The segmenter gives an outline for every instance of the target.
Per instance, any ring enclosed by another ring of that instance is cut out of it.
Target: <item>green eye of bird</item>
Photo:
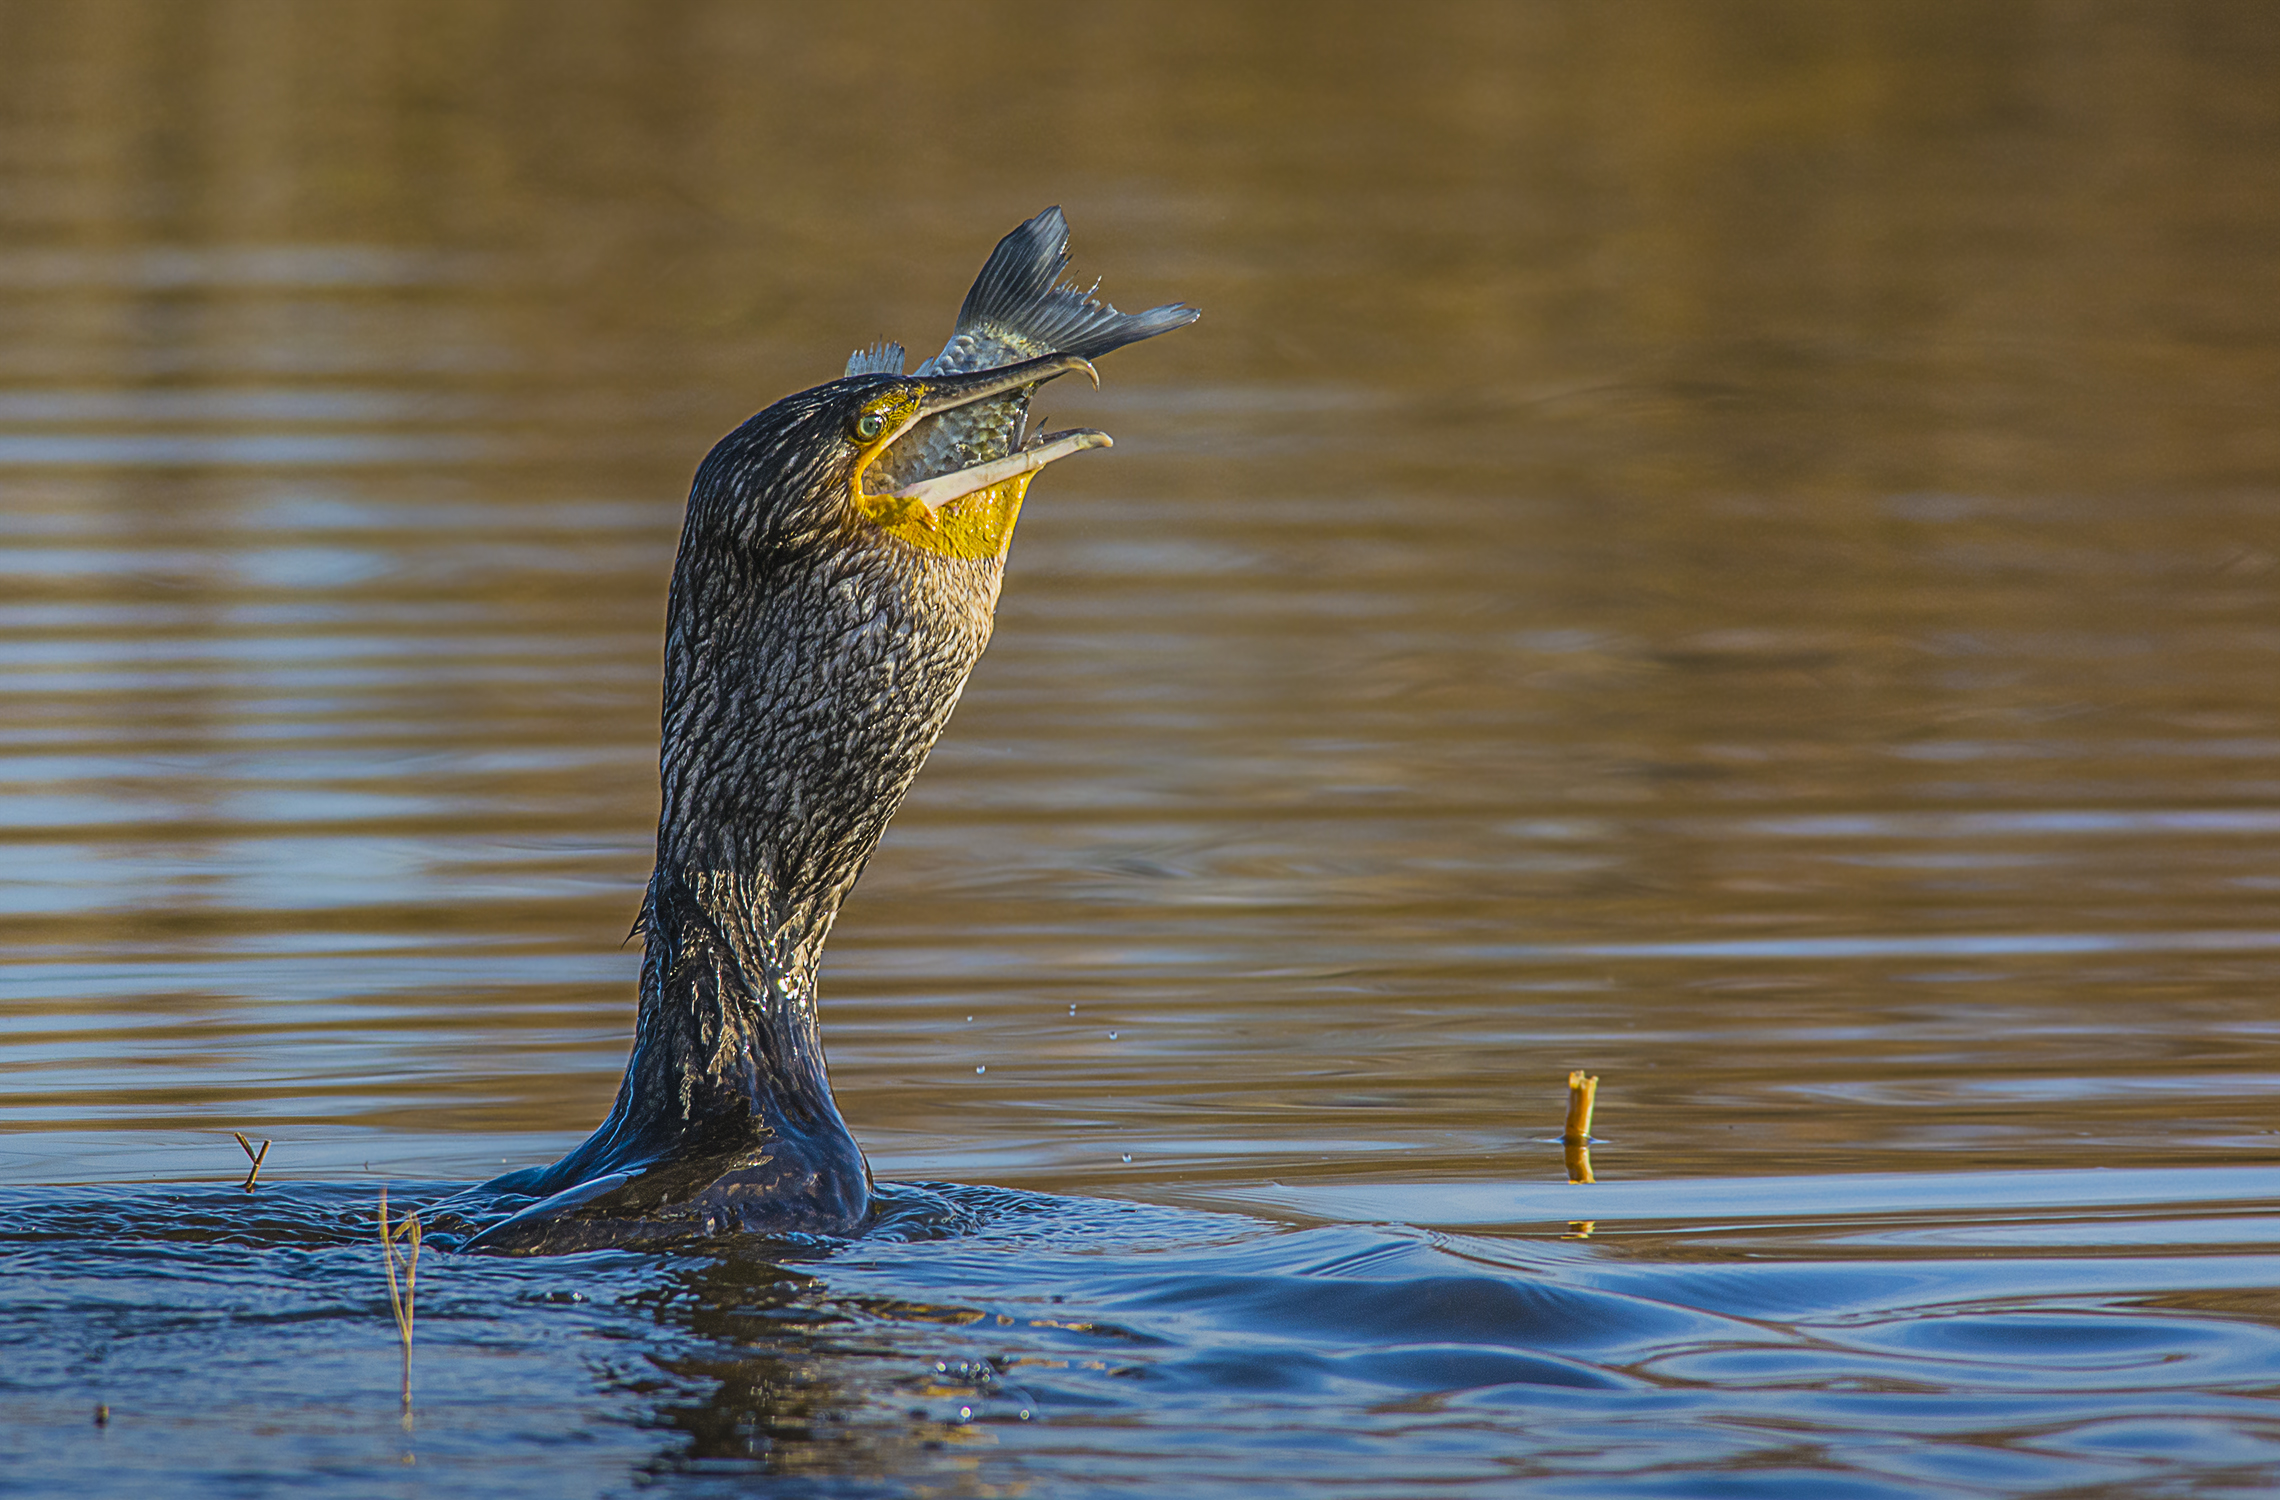
[[[852,424],[853,433],[858,439],[866,442],[875,439],[883,430],[886,424],[884,415],[875,411],[868,411],[859,415]]]

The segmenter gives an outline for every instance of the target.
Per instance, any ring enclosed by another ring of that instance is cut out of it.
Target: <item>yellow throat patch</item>
[[[858,417],[854,435],[865,443],[850,481],[852,502],[859,513],[884,530],[918,548],[944,556],[981,560],[1001,558],[1007,553],[1016,520],[1034,471],[1015,475],[932,508],[920,499],[865,492],[865,478],[874,462],[908,431],[921,398],[917,387],[905,385],[867,403]]]
[[[861,489],[862,470],[854,478],[856,509],[884,530],[921,549],[946,556],[969,559],[1001,558],[1006,554],[1025,493],[1036,472],[1020,474],[949,501],[936,512],[918,499],[864,493]]]

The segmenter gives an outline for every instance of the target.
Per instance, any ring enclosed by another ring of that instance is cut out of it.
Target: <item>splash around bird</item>
[[[1111,441],[1098,430],[1030,434],[1029,406],[1039,387],[1116,349],[1195,321],[1197,311],[1174,303],[1129,315],[1062,281],[1069,231],[1056,207],[1014,229],[989,256],[942,351],[906,375],[901,345],[879,344],[855,353],[841,379],[780,399],[719,442],[696,472],[668,600],[657,859],[642,908],[643,956],[634,1042],[613,1110],[591,1137],[553,1165],[507,1174],[444,1207],[494,1221],[462,1247],[532,1254],[749,1234],[849,1234],[864,1229],[878,1202],[868,1165],[832,1098],[817,1018],[816,969],[833,921],[947,720],[988,638],[1014,524],[1031,481],[1050,463]]]

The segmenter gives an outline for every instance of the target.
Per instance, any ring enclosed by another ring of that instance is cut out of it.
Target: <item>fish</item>
[[[1061,280],[1069,264],[1069,229],[1062,210],[1054,205],[1012,230],[992,251],[963,303],[948,343],[911,373],[919,377],[982,371],[1052,354],[1072,354],[1088,360],[1196,321],[1199,310],[1176,302],[1128,315],[1097,297],[1098,283],[1087,286]],[[899,440],[864,473],[866,493],[934,502],[927,480],[964,473],[956,492],[971,493],[975,470],[1000,478],[1028,471],[1076,449],[1111,445],[1107,434],[1089,428],[1033,435],[1028,429],[1035,384],[927,418]],[[852,353],[844,375],[903,375],[907,352],[899,342],[879,341]]]

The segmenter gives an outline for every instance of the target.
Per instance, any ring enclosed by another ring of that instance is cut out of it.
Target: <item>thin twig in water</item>
[[[257,1152],[244,1133],[233,1131],[233,1135],[251,1161],[251,1167],[243,1186],[245,1193],[254,1192],[256,1180],[267,1151],[274,1142],[265,1138]]]
[[[388,1217],[386,1187],[381,1188],[378,1221],[391,1307],[399,1332],[402,1349],[402,1400],[406,1423],[410,1422],[411,1396],[410,1367],[414,1321],[417,1265],[421,1246],[422,1226],[417,1214],[405,1214],[392,1229]],[[403,1272],[400,1292],[398,1279],[399,1265]]]

